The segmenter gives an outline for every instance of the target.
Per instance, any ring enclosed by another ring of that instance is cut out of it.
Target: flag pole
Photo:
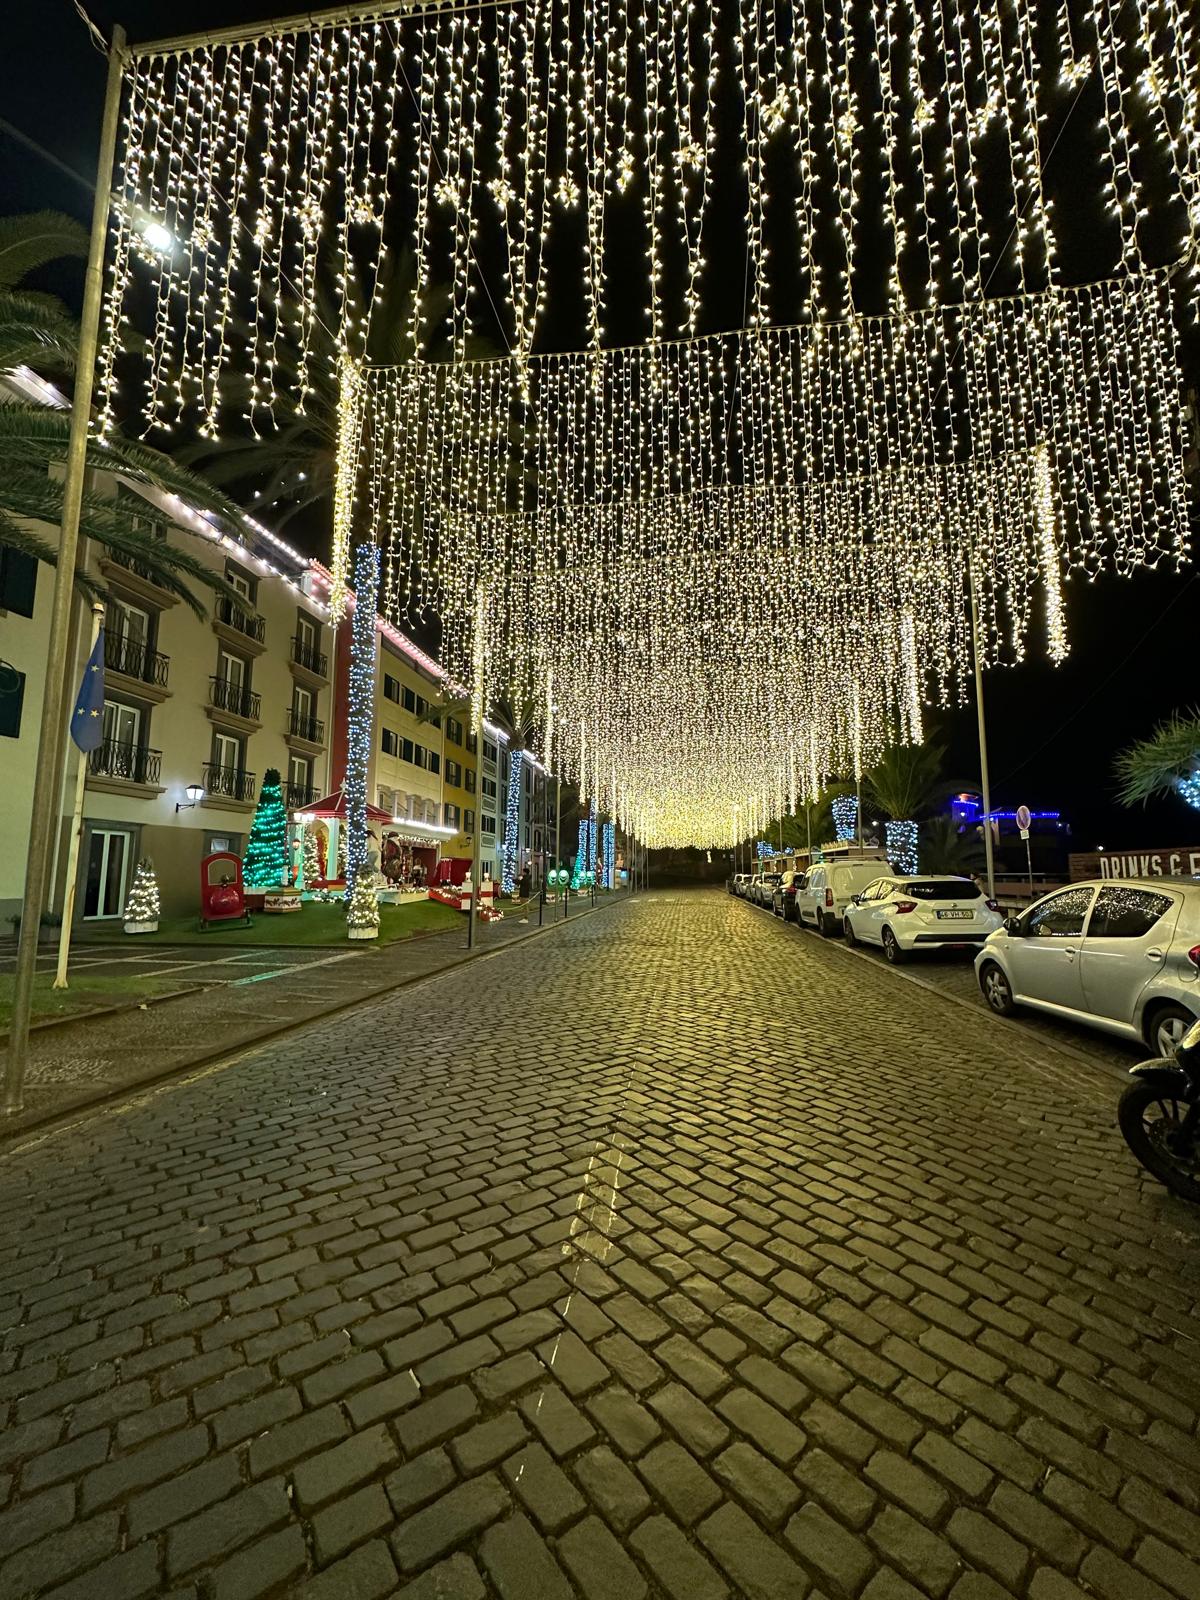
[[[112,175],[119,124],[122,75],[127,53],[124,30],[117,24],[110,45],[94,204],[63,491],[63,513],[50,619],[47,660],[32,801],[21,927],[15,970],[12,1009],[3,1088],[3,1111],[11,1115],[21,1111],[41,918],[44,906],[50,854],[51,818],[59,816],[56,784],[67,704],[65,676],[84,485],[95,365],[98,348]]]
[[[88,762],[88,753],[81,749],[77,751],[78,757],[72,823],[69,843],[56,973],[52,986],[56,991],[69,988],[67,973],[77,885],[78,864],[83,828],[83,813]],[[92,626],[88,656],[94,652],[104,620],[105,609],[101,601],[92,603]]]

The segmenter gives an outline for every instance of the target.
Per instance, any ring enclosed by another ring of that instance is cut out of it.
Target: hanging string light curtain
[[[124,405],[115,377],[142,362],[136,398],[146,426],[264,429],[303,406],[311,385],[318,277],[332,273],[341,373],[332,609],[340,610],[355,536],[382,551],[384,606],[397,619],[438,614],[451,673],[546,703],[559,771],[578,780],[586,803],[650,844],[731,843],[900,739],[920,739],[925,699],[954,697],[969,649],[966,590],[977,590],[989,660],[1018,659],[1035,628],[1054,660],[1066,653],[1065,582],[1186,556],[1179,364],[1163,263],[1184,282],[1200,235],[1200,28],[1186,0],[1138,0],[1119,11],[1099,0],[797,0],[526,0],[461,8],[374,6],[370,20],[137,55],[130,65],[103,367],[104,427]],[[385,248],[414,250],[417,284],[409,331],[421,352],[448,335],[454,363],[381,370],[364,364]],[[1091,126],[1068,168],[1083,205],[1064,207],[1050,163],[1077,105]],[[733,335],[702,336],[722,299],[717,277],[732,258],[743,297]],[[480,331],[508,346],[504,360],[465,360]]]
[[[613,320],[632,306],[651,345],[702,330],[715,241],[738,259],[747,326],[840,320],[977,302],[997,287],[1022,293],[1063,283],[1062,214],[1055,207],[1051,154],[1077,101],[1099,120],[1087,144],[1088,256],[1102,270],[1141,271],[1148,258],[1184,257],[1200,232],[1200,25],[1188,0],[1139,0],[1118,12],[1101,0],[980,0],[699,0],[518,0],[515,4],[370,6],[368,20],[133,55],[128,68],[101,390],[105,425],[115,413],[117,357],[129,342],[139,346],[146,423],[169,427],[188,417],[212,435],[229,419],[264,427],[305,404],[319,260],[331,265],[338,330],[354,354],[368,335],[383,248],[411,244],[418,264],[412,328],[423,344],[441,330],[461,357],[473,329],[503,338],[519,363],[545,348],[553,309],[572,306],[582,349],[603,349]]]

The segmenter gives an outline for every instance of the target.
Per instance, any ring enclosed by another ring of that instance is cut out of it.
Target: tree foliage
[[[970,876],[985,864],[985,849],[982,841],[973,831],[961,832],[955,820],[949,816],[937,816],[928,819],[920,829],[919,854],[922,871],[933,875]]]
[[[1194,777],[1200,769],[1200,710],[1193,708],[1185,712],[1177,711],[1158,724],[1150,736],[1129,746],[1118,755],[1115,766],[1120,801],[1127,806],[1179,793],[1181,784]]]
[[[881,759],[863,775],[864,799],[890,820],[898,821],[914,819],[933,802],[941,775],[945,747],[937,740],[920,745],[896,745],[889,748]]]

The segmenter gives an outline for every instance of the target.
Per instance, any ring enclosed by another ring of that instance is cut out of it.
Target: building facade
[[[153,570],[94,546],[84,551],[84,569],[106,589],[103,739],[86,757],[68,741],[60,803],[50,909],[62,910],[67,836],[80,760],[86,764],[84,818],[75,913],[77,924],[119,919],[137,861],[145,855],[154,863],[165,917],[198,910],[201,858],[216,850],[243,852],[265,770],[278,768],[289,808],[299,807],[323,791],[328,780],[329,628],[324,605],[313,594],[306,559],[266,532],[252,544],[240,543],[176,500],[101,478],[95,491],[129,499],[143,528],[170,544],[180,544],[244,596],[243,607],[218,597],[203,619],[153,579]],[[52,570],[6,549],[0,569],[0,655],[18,679],[14,691],[0,697],[0,753],[11,812],[23,830],[29,815],[41,715],[53,581]],[[24,850],[10,850],[0,864],[0,916],[19,913],[24,886]],[[77,599],[69,685],[73,696],[90,649],[90,607]],[[43,525],[36,530],[50,543],[58,532]],[[198,588],[198,597],[209,605],[212,592]]]

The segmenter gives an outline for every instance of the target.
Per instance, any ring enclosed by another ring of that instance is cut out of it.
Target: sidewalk
[[[515,917],[478,925],[476,951],[466,951],[466,918],[461,928],[384,947],[305,952],[315,958],[298,962],[293,951],[264,946],[240,953],[236,963],[180,976],[182,982],[204,981],[208,986],[138,1008],[67,1020],[32,1032],[23,1112],[0,1120],[0,1150],[30,1131],[91,1105],[122,1097],[130,1091],[192,1070],[311,1022],[533,937],[551,938],[562,923],[557,906],[547,905],[545,926],[539,931],[535,904],[526,923]],[[596,911],[630,898],[621,891],[597,902]],[[582,905],[572,908],[567,924],[595,912]]]

